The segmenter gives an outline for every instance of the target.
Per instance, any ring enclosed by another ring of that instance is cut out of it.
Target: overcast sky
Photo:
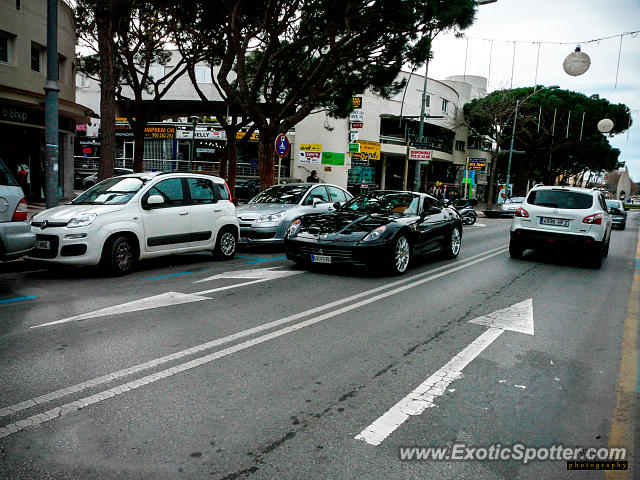
[[[489,90],[511,87],[513,41],[544,42],[581,42],[640,29],[640,0],[616,0],[612,1],[592,0],[499,0],[495,3],[479,7],[474,25],[464,32],[469,38],[466,73],[488,77],[490,42],[472,38],[495,39],[491,59]],[[640,110],[640,35],[635,37],[627,36],[623,38],[617,88],[614,89],[620,37],[595,43],[582,44],[582,50],[591,57],[591,68],[580,77],[567,76],[562,67],[563,59],[574,50],[575,45],[541,45],[537,83],[545,85],[559,84],[561,88],[581,92],[587,95],[598,94],[613,103],[624,103],[632,110]],[[434,42],[434,57],[429,67],[429,77],[438,79],[464,73],[466,39],[455,39],[453,34],[441,35]],[[620,160],[626,162],[632,178],[640,182],[640,111],[632,112],[634,124],[629,131],[628,141],[626,132],[610,139],[612,145],[621,150]],[[535,75],[537,45],[518,43],[516,47],[513,87],[533,86]]]

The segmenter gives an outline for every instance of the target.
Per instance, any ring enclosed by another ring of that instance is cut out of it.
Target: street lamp
[[[516,125],[517,120],[518,108],[521,102],[517,99],[514,113],[514,117],[512,133],[510,146],[509,153],[507,174],[506,179],[506,183],[505,187],[507,194],[509,194],[510,174],[512,158]],[[551,90],[561,88],[557,85],[552,85],[548,87],[543,87],[539,89],[534,88],[534,92],[521,101],[523,103],[537,93],[544,90]]]

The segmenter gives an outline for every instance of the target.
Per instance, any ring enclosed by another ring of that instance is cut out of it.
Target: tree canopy
[[[482,98],[474,100],[464,107],[464,121],[474,133],[490,138],[496,147],[492,169],[492,180],[499,170],[505,168],[504,163],[497,153],[509,149],[513,127],[516,101],[519,101],[514,140],[514,150],[527,152],[513,155],[514,163],[512,174],[515,183],[521,189],[529,179],[542,180],[549,183],[560,177],[567,177],[584,173],[608,171],[618,167],[619,150],[610,146],[608,137],[625,131],[629,126],[630,109],[625,104],[612,104],[606,99],[565,90],[528,87],[518,89],[494,91]],[[614,122],[614,128],[608,135],[598,132],[597,122],[608,117]]]
[[[273,0],[265,3],[245,0],[231,0],[213,3],[203,0],[159,1],[172,17],[176,41],[185,57],[193,61],[207,62],[211,67],[215,85],[223,100],[249,118],[260,132],[259,168],[262,188],[274,183],[274,164],[273,143],[276,136],[287,131],[316,109],[324,109],[337,116],[344,116],[350,111],[352,95],[371,90],[383,96],[389,96],[403,87],[397,80],[398,74],[404,64],[419,65],[429,57],[432,36],[444,29],[463,29],[473,22],[476,5],[475,0],[400,0],[393,2],[381,0]]]

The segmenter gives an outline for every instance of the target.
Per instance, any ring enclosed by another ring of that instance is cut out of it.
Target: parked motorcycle
[[[477,199],[470,199],[468,200],[460,200],[454,205],[450,205],[451,201],[445,200],[445,205],[449,206],[449,205],[456,209],[459,214],[460,215],[464,225],[474,225],[477,219],[477,215],[473,208],[477,203]]]

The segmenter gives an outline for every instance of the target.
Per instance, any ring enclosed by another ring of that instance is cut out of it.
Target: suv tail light
[[[21,199],[16,208],[12,218],[12,221],[16,222],[19,221],[26,221],[27,219],[28,212],[27,211],[27,204],[25,198]]]
[[[529,216],[528,212],[522,207],[519,207],[515,212],[514,216],[524,218],[528,218]]]
[[[602,223],[602,215],[599,213],[593,215],[585,217],[582,222],[586,224],[592,224],[601,225]]]

